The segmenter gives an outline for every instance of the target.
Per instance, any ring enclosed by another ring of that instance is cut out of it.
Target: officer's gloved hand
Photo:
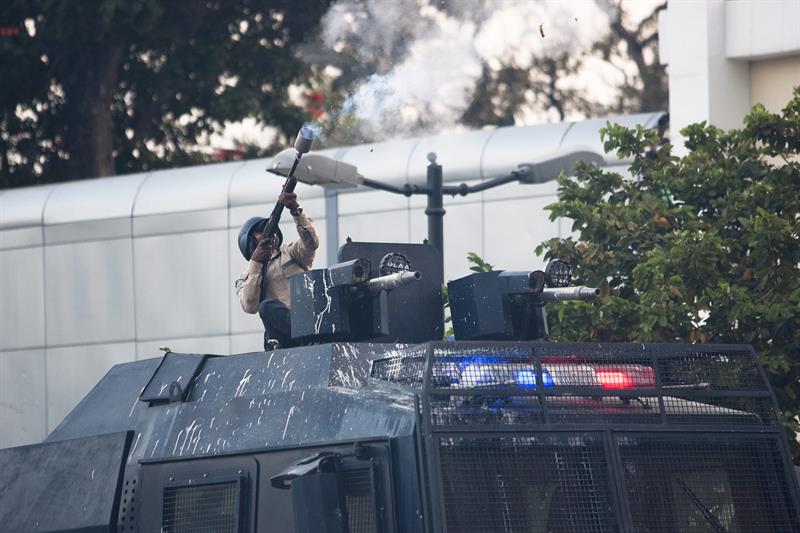
[[[297,199],[297,195],[294,193],[281,193],[279,197],[279,201],[293,212],[300,206]]]
[[[251,255],[251,260],[263,264],[270,258],[275,248],[274,243],[274,239],[270,239],[263,237]]]

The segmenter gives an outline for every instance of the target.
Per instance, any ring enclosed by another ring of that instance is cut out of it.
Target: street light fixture
[[[443,194],[464,196],[514,182],[526,184],[539,184],[555,180],[562,173],[571,174],[578,162],[600,166],[604,161],[603,156],[588,147],[577,146],[561,149],[544,154],[532,161],[519,165],[517,169],[504,176],[496,177],[474,185],[463,184],[452,186],[443,185],[442,168],[437,162],[436,153],[428,153],[427,181],[425,186],[409,184],[397,186],[363,177],[357,171],[356,166],[319,154],[307,154],[294,175],[303,183],[335,189],[354,188],[360,185],[409,197],[413,195],[426,195],[428,200],[425,212],[428,218],[428,241],[443,254]],[[277,154],[268,170],[279,175],[287,175],[295,156],[295,149],[288,149]]]
[[[359,186],[364,179],[358,172],[354,165],[319,154],[311,153],[304,156],[294,174],[298,181],[310,185],[319,185],[326,188],[335,189],[354,188]],[[287,148],[273,157],[268,171],[281,176],[287,176],[294,161],[296,152],[294,148]]]

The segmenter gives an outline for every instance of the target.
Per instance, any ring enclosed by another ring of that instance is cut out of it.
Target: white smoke
[[[453,126],[464,110],[475,81],[481,75],[481,63],[472,46],[475,25],[460,23],[439,13],[434,13],[440,20],[424,38],[416,38],[409,43],[405,57],[386,74],[374,74],[358,86],[345,105],[345,111],[353,114],[365,136],[369,138],[401,136],[426,131],[434,131]]]
[[[474,88],[481,75],[483,63],[494,69],[510,62],[519,67],[529,66],[533,58],[559,53],[583,53],[608,30],[610,16],[593,1],[525,0],[452,0],[442,8],[432,4],[432,0],[340,0],[332,5],[323,20],[322,42],[331,51],[347,53],[346,48],[356,49],[362,59],[376,66],[376,71],[357,85],[345,103],[343,112],[351,117],[365,139],[378,140],[400,136],[416,135],[453,129],[471,101]]]
[[[370,0],[366,1],[354,0],[339,0],[332,5],[324,16],[322,38],[324,45],[333,50],[337,50],[343,42],[357,47],[366,60],[387,60],[392,57],[399,42],[404,42],[406,38],[415,39],[422,29],[421,25],[428,21],[419,19],[418,15],[422,6],[418,0]]]

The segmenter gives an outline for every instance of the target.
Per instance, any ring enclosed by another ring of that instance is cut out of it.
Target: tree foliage
[[[561,122],[571,115],[602,116],[611,113],[626,113],[665,110],[668,105],[666,68],[658,61],[658,35],[657,21],[659,12],[666,8],[666,3],[657,5],[648,15],[637,21],[633,21],[623,0],[597,1],[608,9],[611,20],[609,32],[585,53],[577,54],[565,51],[544,56],[532,57],[530,63],[522,65],[511,60],[493,68],[484,64],[482,75],[475,87],[473,98],[462,119],[465,124],[477,127],[488,125],[506,126],[516,124],[515,116],[527,107],[546,112]],[[601,59],[620,73],[622,80],[616,90],[615,100],[611,104],[598,101],[595,94],[571,86],[568,80],[585,72],[589,61],[594,58]]]
[[[306,111],[289,103],[287,87],[308,77],[307,66],[295,56],[291,45],[313,33],[329,2],[325,0],[183,0],[175,3],[152,0],[102,0],[82,2],[62,2],[54,0],[9,0],[0,9],[0,22],[18,29],[18,36],[0,38],[0,131],[0,186],[4,187],[122,173],[197,162],[204,157],[195,151],[197,137],[213,131],[222,123],[252,116],[289,136],[306,117]]]
[[[773,386],[788,427],[797,433],[800,405],[800,87],[781,114],[773,114],[756,104],[741,128],[726,132],[701,122],[683,130],[689,152],[680,158],[652,131],[609,124],[602,132],[605,149],[633,159],[631,176],[583,165],[573,177],[560,177],[558,201],[547,208],[552,220],[562,216],[573,221],[574,238],[548,240],[536,252],[571,261],[578,283],[600,287],[605,297],[593,303],[575,302],[552,305],[549,311],[552,338],[603,341],[743,343],[754,346]],[[792,439],[795,455],[800,455],[796,440]]]
[[[481,273],[490,272],[494,270],[494,265],[488,263],[475,252],[468,252],[467,259],[468,263],[470,263],[470,270],[474,272]]]
[[[612,21],[609,35],[594,46],[594,52],[599,54],[604,60],[617,68],[623,77],[616,104],[609,109],[617,113],[632,112],[656,111],[667,109],[668,101],[668,83],[665,66],[660,63],[658,56],[658,17],[660,12],[666,8],[666,2],[659,4],[646,16],[634,23],[627,12],[623,0],[608,0],[612,14]],[[632,62],[635,67],[632,72],[624,67],[624,61]]]

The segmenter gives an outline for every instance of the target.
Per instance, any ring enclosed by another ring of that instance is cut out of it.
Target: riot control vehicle
[[[41,444],[0,450],[0,532],[240,533],[344,533],[800,532],[798,488],[775,399],[753,349],[738,345],[553,343],[540,340],[547,334],[546,304],[553,300],[598,298],[595,289],[569,286],[568,266],[554,262],[546,271],[474,273],[447,285],[455,339],[444,341],[441,258],[436,248],[428,244],[346,243],[340,251],[340,264],[292,276],[292,334],[301,347],[229,356],[172,353],[115,366]]]

